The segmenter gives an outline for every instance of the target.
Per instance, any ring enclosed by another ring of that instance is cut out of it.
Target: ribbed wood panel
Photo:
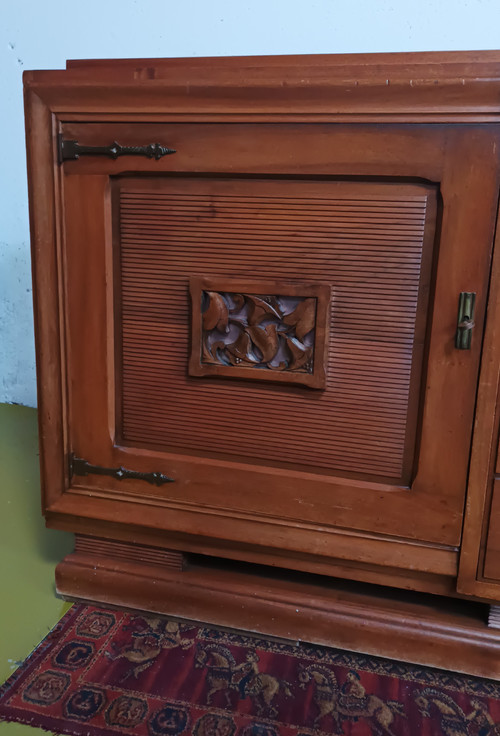
[[[104,558],[121,559],[131,562],[140,562],[160,566],[164,568],[179,571],[183,569],[183,554],[179,552],[141,545],[140,544],[106,540],[98,538],[84,536],[77,534],[75,538],[75,551],[81,553]]]
[[[425,319],[420,319],[416,328],[428,191],[405,185],[348,184],[283,182],[279,184],[247,181],[229,183],[190,180],[151,185],[151,189],[121,186],[119,221],[122,334],[122,439],[126,442],[267,460],[400,479],[411,466],[417,409],[409,407],[410,382],[419,380],[415,343],[422,343]],[[221,277],[257,278],[328,283],[332,287],[331,327],[326,390],[316,392],[303,388],[222,378],[190,378],[187,374],[190,332],[188,277],[194,274]]]
[[[496,605],[490,605],[489,611],[488,622],[488,626],[492,628],[500,629],[500,606]]]

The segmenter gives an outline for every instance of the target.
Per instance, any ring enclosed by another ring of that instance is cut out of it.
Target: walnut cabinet
[[[48,525],[76,533],[75,551],[56,568],[57,587],[63,595],[155,611],[447,666],[453,650],[455,668],[498,677],[500,638],[495,628],[500,598],[500,478],[497,457],[500,305],[499,292],[500,246],[495,249],[499,192],[500,110],[500,52],[68,62],[66,71],[24,73],[37,344],[43,509]],[[469,646],[467,659],[455,651],[457,637]],[[484,620],[486,608],[466,600],[491,603],[490,629]]]

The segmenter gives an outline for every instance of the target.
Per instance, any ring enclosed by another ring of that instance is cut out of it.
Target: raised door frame
[[[114,376],[113,315],[109,194],[109,172],[124,173],[130,161],[104,162],[96,158],[66,163],[64,172],[66,254],[65,283],[70,404],[69,409],[72,448],[76,454],[104,467],[130,466],[146,473],[153,468],[178,480],[156,491],[137,485],[128,489],[110,478],[73,478],[73,487],[136,497],[138,503],[145,493],[166,509],[162,524],[183,529],[183,522],[171,519],[174,509],[202,516],[207,533],[215,536],[226,520],[232,524],[234,540],[244,533],[234,521],[240,516],[265,526],[284,525],[340,528],[453,546],[459,543],[474,400],[493,223],[491,201],[496,192],[496,167],[490,162],[494,139],[484,127],[454,131],[406,126],[357,128],[317,126],[288,131],[285,125],[268,132],[268,126],[234,127],[230,135],[221,127],[220,139],[232,154],[226,160],[220,150],[216,126],[211,125],[210,136],[218,153],[220,175],[228,171],[261,172],[266,165],[288,175],[305,164],[299,157],[286,168],[283,162],[267,164],[276,140],[289,137],[299,150],[312,150],[316,136],[321,133],[321,165],[308,164],[308,176],[328,171],[335,177],[354,171],[359,177],[391,176],[410,177],[415,170],[421,178],[439,181],[444,205],[436,288],[438,296],[433,311],[421,441],[419,471],[409,491],[397,483],[330,478],[300,468],[287,471],[272,463],[254,467],[247,461],[198,457],[173,451],[163,453],[116,444],[112,409]],[[458,295],[461,289],[478,292],[474,341],[471,351],[455,351],[454,344]],[[262,143],[250,157],[238,155],[237,145],[245,133],[258,141],[262,130]],[[183,126],[162,126],[164,137],[182,150]],[[181,158],[158,165],[157,172],[191,170],[192,163]],[[220,488],[219,474],[232,472],[233,486],[240,489],[233,502],[231,491]],[[303,503],[294,513],[286,499],[300,495],[305,483],[308,490]],[[196,159],[197,175],[216,164],[200,154]],[[474,264],[470,262],[467,246],[473,236],[479,244]],[[92,131],[71,126],[65,135],[84,135],[92,141]],[[200,125],[187,138],[204,142],[205,126]],[[137,140],[148,134],[139,123],[133,130]],[[479,202],[469,196],[469,190],[481,189],[483,195]],[[274,477],[272,497],[263,485],[270,476]],[[329,521],[331,504],[335,509],[335,524]],[[153,164],[146,162],[143,166],[149,173]],[[254,498],[262,485],[262,499]],[[94,135],[102,137],[101,125]]]
[[[103,70],[92,80],[88,70],[65,73],[29,73],[25,79],[27,88],[27,113],[31,191],[39,193],[31,201],[34,266],[37,312],[37,338],[42,456],[42,477],[44,488],[44,504],[50,524],[70,528],[71,505],[60,502],[61,494],[67,486],[66,449],[67,432],[64,363],[64,319],[58,294],[62,293],[61,223],[59,198],[60,172],[55,161],[57,137],[61,120],[121,120],[123,112],[130,106],[130,119],[178,120],[181,114],[186,121],[199,120],[200,111],[213,121],[243,120],[245,116],[283,122],[325,121],[360,122],[425,122],[440,123],[463,122],[497,122],[499,118],[495,93],[497,83],[488,69],[489,82],[483,80],[478,72],[486,70],[492,59],[470,71],[470,58],[467,62],[467,84],[458,101],[453,74],[446,77],[447,68],[442,58],[440,65],[440,88],[432,92],[427,88],[411,89],[403,79],[395,92],[388,93],[387,87],[376,79],[367,80],[366,87],[353,98],[348,95],[350,84],[335,78],[329,68],[332,93],[327,105],[313,81],[308,88],[308,104],[304,105],[304,90],[297,81],[295,91],[291,85],[286,103],[281,98],[270,102],[258,87],[228,104],[213,97],[208,103],[203,92],[187,99],[183,88],[170,80],[166,84],[179,111],[172,114],[172,106],[159,91],[159,87],[125,71],[116,78],[116,90],[110,93],[108,88],[104,105],[101,91],[107,74]],[[99,499],[99,511],[87,508],[88,519],[94,518],[96,529],[99,525],[99,516],[108,514],[112,507],[103,499]],[[409,61],[406,56],[399,68],[391,65],[390,72],[404,78],[408,77]],[[450,553],[441,569],[452,575],[456,557]],[[269,76],[264,87],[280,84],[272,72],[261,72],[260,77]],[[354,67],[359,71],[374,58],[364,57],[355,60]],[[232,72],[239,79],[244,65],[233,59]],[[383,539],[374,541],[381,551],[379,561],[387,555]],[[425,569],[426,552],[423,548],[421,557]],[[151,543],[161,543],[157,534]],[[451,179],[460,174],[449,171]]]
[[[500,459],[500,247],[500,216],[499,212],[492,266],[483,350],[470,467],[457,588],[459,593],[493,601],[500,601],[500,571],[499,558],[500,520],[498,515]]]

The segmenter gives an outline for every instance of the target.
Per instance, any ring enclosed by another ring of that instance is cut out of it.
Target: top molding
[[[24,72],[25,86],[43,100],[54,113],[71,118],[78,113],[103,117],[126,113],[143,117],[186,115],[252,119],[328,119],[411,120],[485,122],[500,121],[500,51],[444,52],[287,56],[98,60],[68,60],[66,70]]]

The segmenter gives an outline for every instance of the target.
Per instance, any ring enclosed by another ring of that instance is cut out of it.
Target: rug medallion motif
[[[126,733],[135,736],[317,736],[500,736],[500,683],[304,644],[283,643],[157,617],[100,609],[76,604],[0,690],[0,720],[18,721],[64,734],[103,736]]]

